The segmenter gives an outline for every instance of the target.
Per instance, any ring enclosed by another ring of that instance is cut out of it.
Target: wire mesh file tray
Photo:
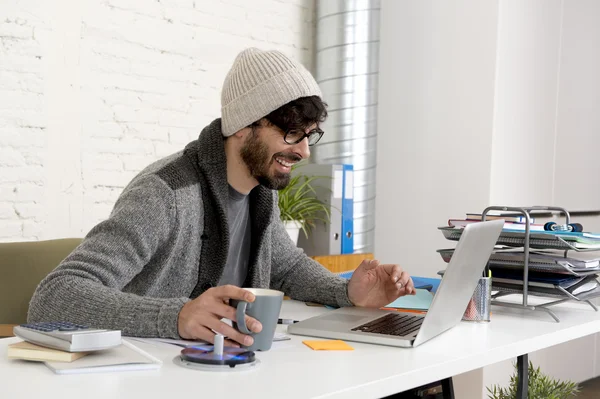
[[[570,258],[563,255],[563,259],[549,259],[546,254],[539,255],[535,252],[530,252],[529,267],[529,272],[550,273],[557,275],[561,274],[566,276],[581,277],[600,274],[600,265],[596,266],[580,266],[572,264],[569,260]],[[511,250],[507,251],[497,249],[489,258],[488,264],[491,269],[501,269],[516,272],[522,271],[524,266],[523,253],[514,251],[518,248],[511,248]],[[450,249],[443,249],[437,250],[444,262],[449,263],[454,251],[454,247]]]
[[[524,216],[526,225],[524,231],[507,229],[503,230],[497,242],[497,246],[512,247],[512,253],[520,252],[516,248],[522,248],[520,259],[512,260],[508,257],[499,256],[502,252],[498,247],[490,257],[488,267],[492,269],[507,270],[519,273],[518,279],[495,278],[492,272],[492,305],[547,312],[557,323],[561,321],[549,307],[568,301],[576,301],[587,302],[595,311],[599,309],[589,300],[600,296],[600,285],[597,279],[600,267],[575,267],[567,261],[569,251],[578,252],[600,251],[600,235],[571,231],[570,215],[566,209],[559,207],[516,207],[490,206],[483,211],[481,220],[485,222],[488,212],[495,211],[518,213]],[[552,231],[530,231],[531,217],[537,211],[557,211],[565,214],[565,224],[552,223]],[[547,261],[541,262],[536,252],[532,253],[531,248],[559,250],[564,251],[564,261],[558,260],[554,262]],[[460,239],[463,229],[455,227],[439,227],[446,239],[456,241]],[[565,283],[561,282],[553,284],[551,278],[546,282],[540,282],[539,276],[545,273],[566,276]],[[528,300],[529,295],[539,297],[550,298],[553,300],[537,305],[529,305]],[[522,303],[510,303],[498,299],[513,294],[522,295]],[[444,261],[449,261],[453,250],[438,250]],[[530,278],[530,271],[536,272],[537,276]]]

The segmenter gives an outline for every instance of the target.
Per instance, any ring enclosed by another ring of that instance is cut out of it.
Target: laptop
[[[403,347],[415,347],[429,340],[455,326],[460,322],[497,241],[504,224],[504,220],[496,220],[469,224],[465,227],[434,298],[426,315],[417,315],[409,313],[369,308],[353,307],[344,307],[288,326],[288,332],[293,334]]]

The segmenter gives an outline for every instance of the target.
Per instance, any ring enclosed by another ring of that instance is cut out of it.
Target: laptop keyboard
[[[406,336],[418,330],[423,322],[424,318],[400,313],[390,313],[379,318],[354,328],[352,328],[352,331],[356,331],[381,334],[385,335]]]

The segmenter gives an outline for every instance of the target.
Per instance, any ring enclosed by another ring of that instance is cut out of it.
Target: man
[[[317,83],[305,68],[279,52],[248,49],[239,54],[225,80],[222,91],[222,116],[203,129],[199,137],[180,152],[150,165],[125,188],[108,219],[92,229],[78,248],[41,282],[30,303],[29,321],[67,320],[100,328],[121,329],[125,335],[198,339],[212,342],[216,331],[228,337],[233,345],[253,343],[252,337],[239,332],[221,320],[234,318],[235,311],[228,303],[229,299],[254,300],[253,294],[239,287],[269,287],[283,291],[292,298],[339,306],[382,307],[402,295],[415,293],[412,279],[397,265],[381,265],[376,261],[362,261],[349,282],[331,273],[296,248],[280,221],[276,190],[288,185],[292,165],[310,155],[309,146],[315,144],[323,133],[318,127],[327,115]],[[256,320],[248,317],[247,324],[252,331],[259,332],[263,326]]]

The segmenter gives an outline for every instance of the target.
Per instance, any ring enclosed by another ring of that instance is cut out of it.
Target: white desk
[[[554,307],[562,322],[557,324],[544,312],[526,312],[522,310],[494,307],[492,323],[478,324],[465,322],[417,348],[408,349],[353,343],[354,351],[313,351],[301,343],[304,337],[292,336],[292,340],[275,343],[272,351],[256,353],[262,364],[257,369],[243,372],[208,372],[185,369],[174,364],[172,359],[180,352],[178,348],[160,344],[135,343],[164,361],[161,370],[79,375],[56,376],[42,364],[10,360],[6,359],[6,346],[18,340],[14,338],[0,340],[0,396],[8,398],[44,396],[50,398],[118,398],[163,399],[167,397],[237,398],[248,397],[275,398],[377,398],[402,391],[571,340],[600,331],[600,313],[580,304],[565,304]],[[301,319],[327,311],[323,308],[309,307],[296,301],[285,301],[281,317]]]

